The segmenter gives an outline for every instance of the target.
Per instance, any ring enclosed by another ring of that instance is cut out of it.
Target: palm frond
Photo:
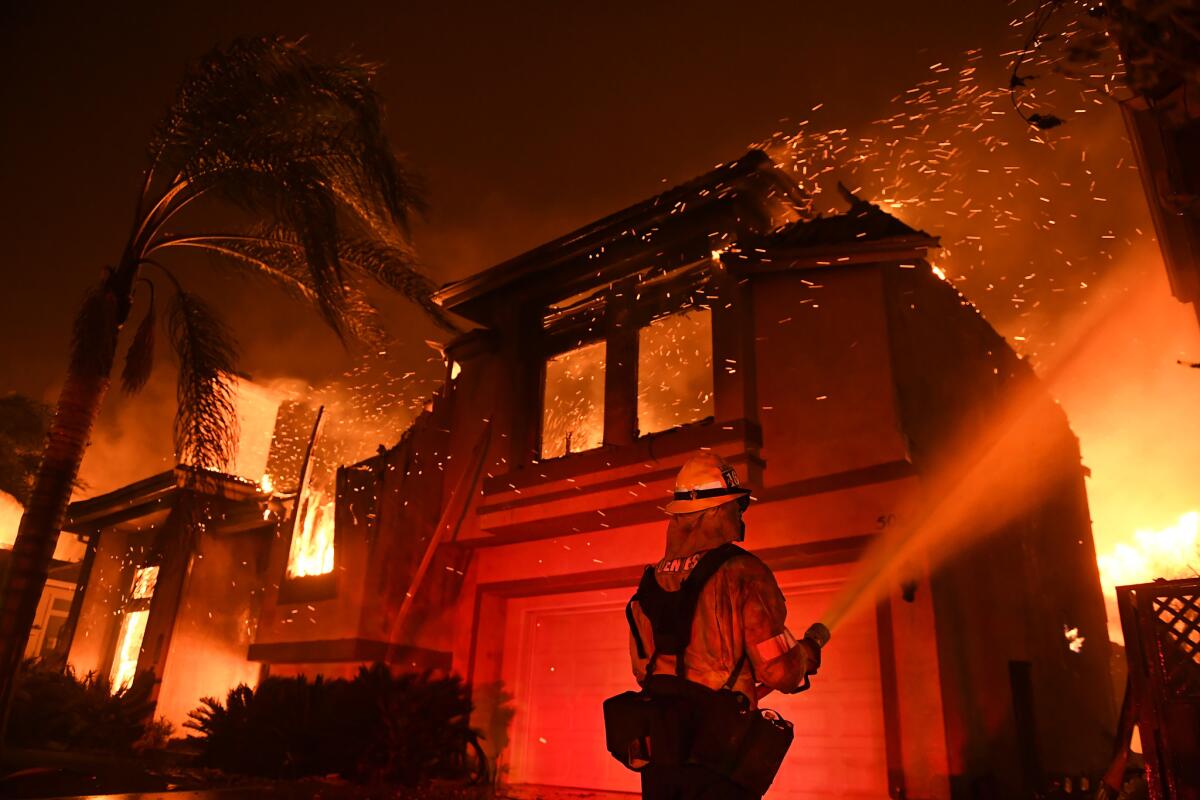
[[[227,467],[235,454],[238,430],[234,401],[236,348],[230,333],[202,299],[177,288],[170,311],[169,326],[172,344],[179,360],[179,376],[177,394],[178,407],[175,422],[175,440],[177,455],[181,462],[203,469],[222,469]]]
[[[125,362],[122,374],[122,388],[128,394],[133,394],[143,389],[150,377],[154,360],[157,320],[154,285],[147,280],[149,299],[145,314],[136,331],[126,352]]]
[[[450,333],[457,334],[462,332],[432,299],[436,287],[432,280],[419,269],[415,254],[411,249],[397,242],[392,242],[379,238],[356,237],[344,239],[340,242],[340,257],[348,267],[388,288],[395,290],[421,307],[438,327]]]
[[[341,335],[346,301],[338,241],[354,223],[378,236],[396,238],[407,229],[410,214],[423,208],[419,186],[390,149],[383,128],[382,104],[371,84],[372,66],[349,58],[318,62],[297,43],[278,38],[242,39],[206,55],[185,79],[151,146],[152,174],[158,176],[159,201],[146,203],[152,208],[136,246],[148,253],[157,232],[173,213],[201,194],[211,194],[238,205],[259,220],[287,231],[303,251],[309,284],[327,322]]]
[[[303,250],[296,242],[282,238],[229,234],[213,235],[172,237],[160,243],[159,247],[186,247],[201,250],[250,268],[255,274],[272,281],[294,296],[312,304],[324,315],[331,326],[347,333],[352,340],[374,347],[383,344],[386,339],[378,310],[353,282],[344,280],[338,305],[322,307],[319,302],[319,294],[311,284]]]
[[[337,187],[359,199],[374,212],[406,224],[410,212],[419,206],[418,188],[391,151],[384,132],[382,104],[371,83],[375,66],[349,57],[317,61],[298,43],[277,36],[239,39],[202,57],[183,82],[151,145],[151,158],[157,173],[179,175],[189,179],[240,168],[269,172],[292,161],[311,161]]]

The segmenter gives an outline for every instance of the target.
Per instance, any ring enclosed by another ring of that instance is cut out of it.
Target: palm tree
[[[360,283],[365,277],[406,295],[426,310],[441,328],[456,330],[431,299],[432,282],[417,270],[407,239],[409,215],[422,209],[418,187],[391,151],[383,131],[381,102],[371,85],[372,67],[352,59],[317,61],[298,42],[264,38],[242,40],[208,54],[188,73],[153,139],[129,238],[116,266],[105,269],[97,285],[87,294],[75,320],[67,374],[26,511],[21,521],[0,611],[0,709],[5,709],[88,438],[112,377],[122,331],[138,294],[144,293],[147,312],[128,344],[121,380],[126,391],[135,392],[147,382],[153,360],[156,320],[155,280],[171,291],[166,329],[179,361],[178,406],[174,432],[177,458],[196,467],[214,469],[227,464],[237,439],[232,404],[236,348],[228,331],[207,303],[186,290],[164,259],[183,248],[217,255],[216,261],[270,281],[310,303],[342,340],[374,342],[383,334]],[[243,223],[229,231],[171,233],[167,225],[183,225],[194,210],[216,202],[232,206]]]

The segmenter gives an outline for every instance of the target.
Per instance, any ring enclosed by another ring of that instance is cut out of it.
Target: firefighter
[[[652,694],[657,675],[672,676],[715,690],[723,687],[742,694],[752,710],[769,691],[795,692],[818,667],[822,648],[830,633],[818,622],[799,641],[785,626],[786,604],[772,571],[754,555],[726,546],[728,554],[702,583],[692,614],[690,638],[682,650],[684,661],[681,669],[674,656],[654,646],[654,625],[647,613],[644,588],[629,605],[633,670],[639,684]],[[741,516],[750,503],[750,491],[740,484],[734,469],[713,453],[701,451],[685,462],[677,476],[674,498],[664,509],[669,515],[664,556],[653,568],[653,580],[666,592],[678,592],[705,555],[725,545],[745,539],[745,524]],[[642,771],[643,797],[649,800],[688,800],[692,798],[754,798],[759,794],[738,784],[714,768],[703,763],[658,766],[652,760]]]

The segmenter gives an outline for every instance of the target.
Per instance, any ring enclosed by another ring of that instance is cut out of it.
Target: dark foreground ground
[[[191,769],[162,758],[121,758],[64,752],[10,750],[5,751],[0,767],[0,800],[21,800],[25,798],[87,798],[91,800],[244,800],[267,797],[283,800],[453,800],[491,800],[490,788],[442,782],[414,788],[383,786],[362,786],[334,779],[309,779],[289,781],[271,781],[236,777],[208,770]]]
[[[277,784],[235,788],[179,791],[75,795],[64,797],[57,800],[246,800],[266,797],[287,800],[338,800],[342,798],[408,798],[443,797],[444,795],[427,793],[421,790],[361,790],[352,794],[341,793],[328,787]]]

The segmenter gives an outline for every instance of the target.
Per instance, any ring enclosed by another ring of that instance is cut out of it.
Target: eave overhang
[[[260,500],[266,498],[254,483],[240,477],[179,466],[96,497],[71,503],[67,510],[67,518],[62,530],[80,534],[93,533],[110,526],[167,513],[181,490],[187,490],[212,498],[234,501]]]

